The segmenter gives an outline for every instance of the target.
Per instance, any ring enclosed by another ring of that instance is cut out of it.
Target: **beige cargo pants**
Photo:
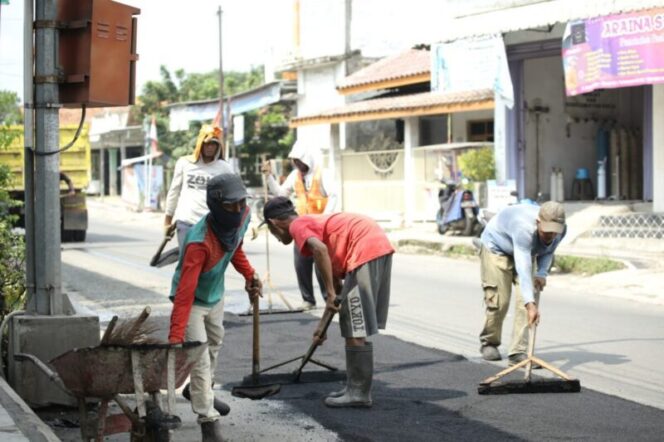
[[[223,340],[224,334],[223,320],[224,312],[224,299],[211,308],[193,304],[185,334],[185,341],[191,341],[208,342],[208,351],[203,353],[190,372],[190,389],[192,410],[198,415],[198,423],[210,422],[219,419],[220,415],[214,408],[214,394],[212,388],[214,373],[217,366],[217,356]]]
[[[523,300],[514,264],[514,259],[510,256],[499,255],[482,246],[480,253],[481,274],[482,286],[484,291],[485,315],[484,327],[480,335],[481,346],[489,345],[497,347],[501,344],[502,328],[503,322],[509,308],[513,284],[516,294],[514,320],[511,343],[508,356],[520,353],[526,353],[528,345],[528,324],[527,313]],[[539,294],[535,292],[535,299],[539,304]]]

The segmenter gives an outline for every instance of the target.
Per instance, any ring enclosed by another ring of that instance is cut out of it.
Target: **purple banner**
[[[658,83],[664,83],[664,9],[653,9],[636,12],[596,18],[568,23],[563,39],[562,54],[565,75],[566,95],[571,96],[585,93],[598,89],[608,89]]]

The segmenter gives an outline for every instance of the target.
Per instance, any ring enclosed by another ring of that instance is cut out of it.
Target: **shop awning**
[[[391,56],[382,59],[350,75],[341,81],[337,86],[339,93],[345,95],[380,89],[394,88],[400,86],[428,82],[430,81],[431,53],[426,50],[409,49],[410,50]]]
[[[489,109],[494,109],[494,92],[490,89],[451,93],[436,93],[428,92],[416,94],[380,98],[350,103],[344,106],[310,115],[296,117],[291,120],[291,127],[318,124],[326,124],[412,117],[417,116],[444,114]]]
[[[564,23],[575,20],[628,12],[662,6],[662,0],[613,0],[591,1],[569,0],[548,1],[544,0],[514,7],[506,7],[489,11],[458,17],[450,21],[448,26],[442,29],[441,42],[451,41],[474,36],[505,33],[515,31],[545,27],[558,23]]]

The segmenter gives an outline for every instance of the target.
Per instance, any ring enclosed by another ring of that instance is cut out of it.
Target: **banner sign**
[[[566,90],[568,96],[583,94],[594,90],[627,87],[664,82],[664,9],[653,9],[636,12],[596,18],[568,23],[563,38],[562,51]]]
[[[508,107],[512,107],[514,98],[513,89],[503,40],[501,35],[490,35],[482,37],[463,39],[445,43],[432,44],[431,90],[439,92],[458,92],[485,89],[493,89],[502,99]]]

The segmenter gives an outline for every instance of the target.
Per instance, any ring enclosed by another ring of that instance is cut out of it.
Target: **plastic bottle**
[[[558,168],[557,181],[557,187],[556,194],[557,198],[556,201],[561,202],[563,202],[565,198],[564,195],[564,178],[562,168]]]
[[[550,200],[553,201],[557,201],[557,171],[555,167],[552,170],[550,178]]]
[[[597,186],[597,199],[606,199],[606,158],[602,159],[604,160],[598,161],[597,180],[598,185]]]

